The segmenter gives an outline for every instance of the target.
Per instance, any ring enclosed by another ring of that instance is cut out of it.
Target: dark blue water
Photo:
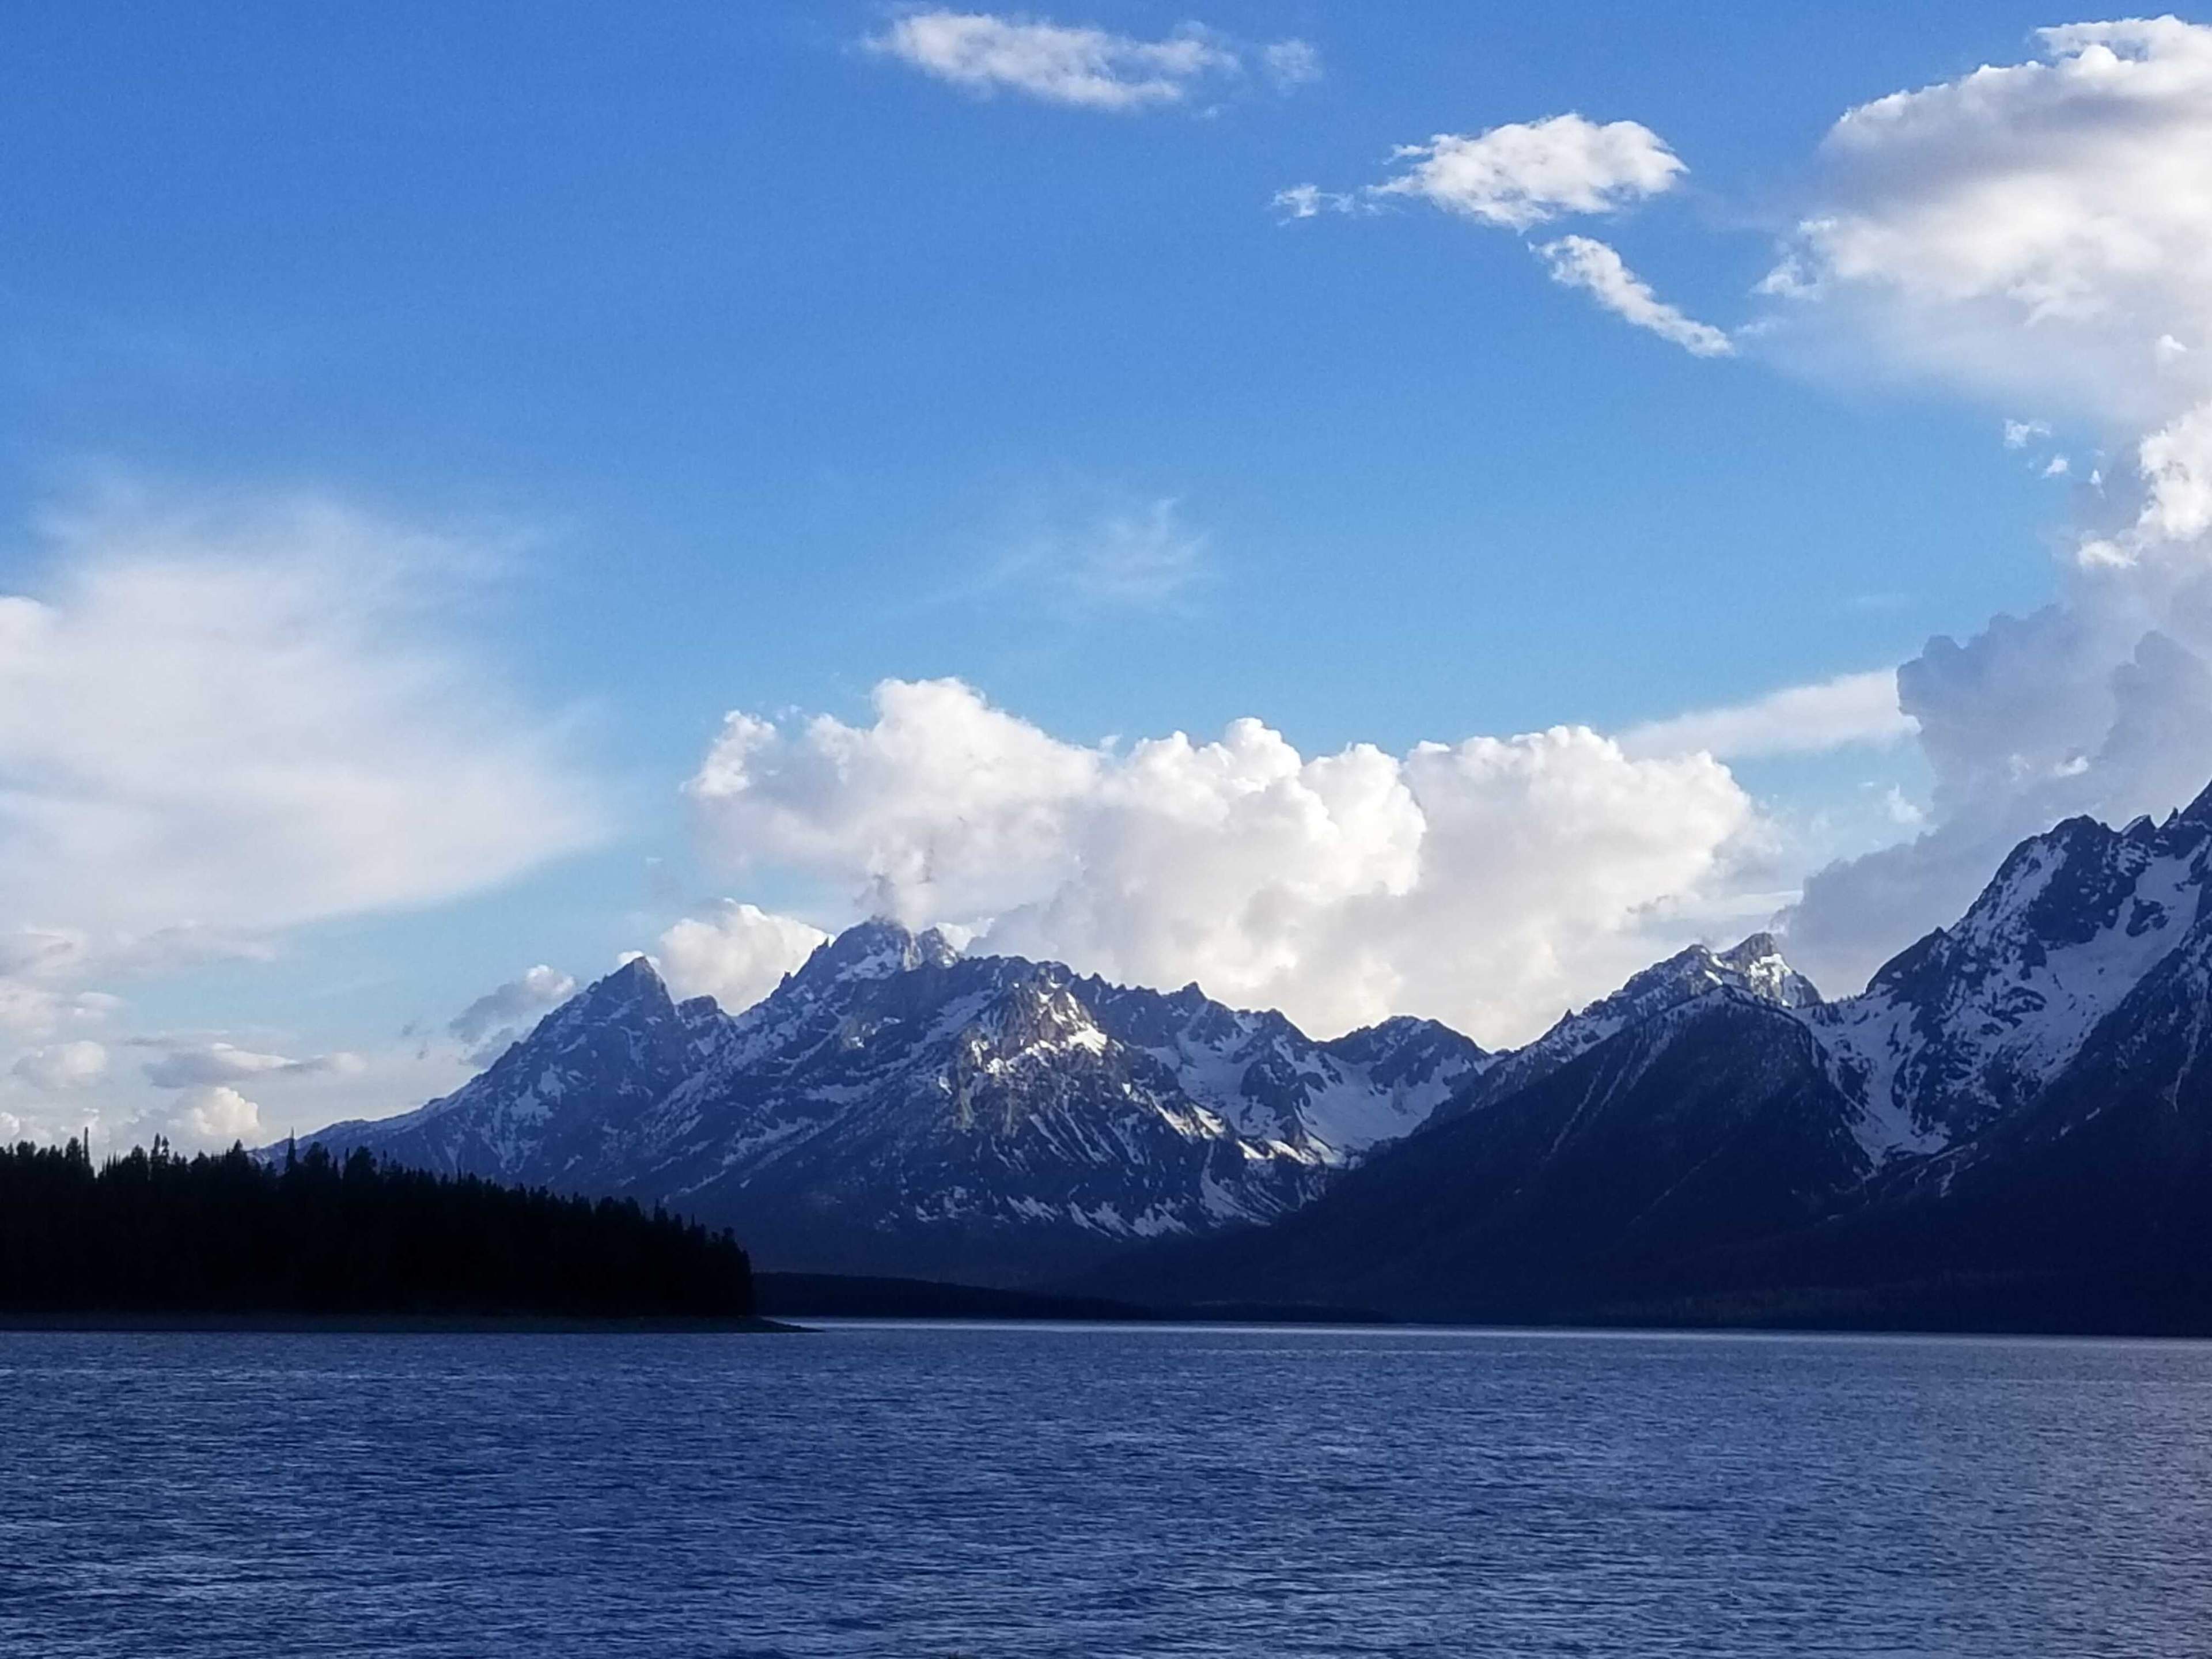
[[[0,1652],[11,1656],[870,1656],[1686,1655],[2198,1656],[2212,1650],[2212,1346],[1277,1331],[847,1327],[796,1337],[0,1336]]]

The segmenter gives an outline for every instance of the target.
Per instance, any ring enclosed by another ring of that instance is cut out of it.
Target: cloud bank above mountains
[[[1243,1005],[1277,1006],[1323,1032],[1408,1011],[1455,1018],[1492,1041],[1530,1036],[1573,1001],[1714,924],[1733,925],[1729,907],[1766,852],[1759,814],[1723,765],[1702,754],[1637,759],[1586,727],[1419,746],[1401,756],[1363,744],[1309,758],[1257,720],[1238,720],[1212,742],[1174,733],[1121,746],[1086,748],[1055,738],[955,680],[880,684],[867,725],[824,716],[781,723],[733,714],[690,787],[707,843],[733,876],[774,870],[811,877],[836,904],[973,930],[976,948],[1061,959],[1114,978],[1170,986],[1196,979],[1212,994]]]

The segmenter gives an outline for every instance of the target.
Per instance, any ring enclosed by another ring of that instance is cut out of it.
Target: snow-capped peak
[[[917,934],[895,921],[879,915],[855,925],[818,946],[794,976],[802,982],[882,979],[926,966],[944,967],[958,959],[959,954],[941,933],[933,927]]]
[[[1810,980],[1790,966],[1771,933],[1754,933],[1728,951],[1713,953],[1720,982],[1726,983],[1730,974],[1741,981],[1741,987],[1760,999],[1786,1008],[1808,1007],[1821,1001],[1820,994]]]
[[[1810,981],[1790,966],[1772,935],[1759,932],[1723,951],[1696,943],[1630,977],[1617,991],[1579,1011],[1570,1010],[1534,1042],[1500,1056],[1443,1109],[1448,1116],[1473,1111],[1528,1085],[1616,1035],[1717,990],[1795,1010],[1819,1005],[1820,994]]]
[[[2212,851],[2212,790],[2159,824],[2141,817],[2118,831],[2086,817],[2069,819],[2018,846],[1961,919],[1923,938],[1876,972],[1864,994],[1814,1011],[1808,1024],[1831,1057],[1834,1078],[1866,1112],[1863,1137],[1873,1156],[1937,1150],[2027,1102],[2069,1060],[2100,1020],[2176,946],[2197,919]]]

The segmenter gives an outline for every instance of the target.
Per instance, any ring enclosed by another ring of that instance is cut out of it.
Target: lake
[[[1896,1656],[2202,1656],[2212,1635],[2212,1345],[1228,1328],[842,1325],[795,1336],[0,1335],[0,1653],[30,1656],[558,1655],[696,1659],[1186,1655]]]

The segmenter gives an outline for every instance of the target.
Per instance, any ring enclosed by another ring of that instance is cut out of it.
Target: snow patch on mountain
[[[1862,1142],[1878,1160],[1934,1152],[2021,1108],[2067,1066],[2095,1028],[2173,949],[2198,918],[2212,846],[2212,815],[2202,802],[2159,824],[2142,817],[2118,832],[2090,818],[2072,819],[2020,845],[1959,923],[1930,934],[1883,967],[1863,994],[1808,1011],[1807,1024],[1829,1058],[1834,1080],[1863,1107]]]
[[[1318,1043],[1278,1014],[1229,1010],[1191,987],[1172,994],[1115,986],[1049,963],[961,955],[944,937],[876,920],[827,941],[763,1000],[732,1018],[703,997],[673,1005],[649,962],[635,959],[555,1011],[489,1070],[444,1101],[386,1123],[340,1125],[319,1139],[441,1169],[668,1202],[744,1225],[764,1242],[834,1224],[850,1236],[886,1235],[878,1269],[910,1265],[916,1233],[995,1235],[1001,1257],[1021,1259],[1019,1239],[1126,1241],[1272,1219],[1310,1200],[1337,1170],[1412,1130],[1491,1060],[1468,1039],[1430,1022],[1403,1019]]]

